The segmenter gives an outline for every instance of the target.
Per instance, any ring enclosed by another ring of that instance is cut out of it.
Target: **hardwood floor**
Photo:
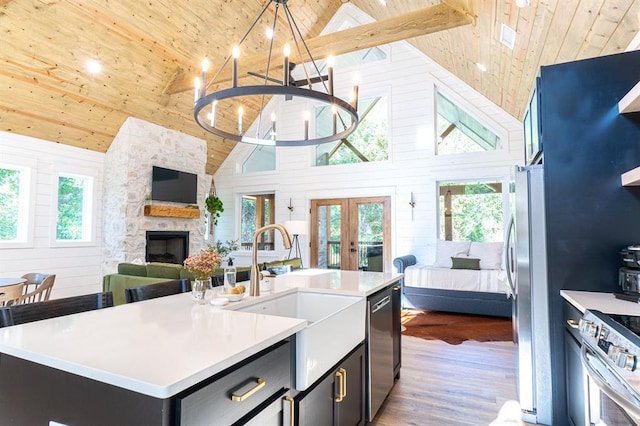
[[[372,424],[379,426],[390,426],[413,425],[419,426],[442,425],[470,426],[487,425],[493,421],[506,400],[517,399],[516,358],[515,345],[510,342],[490,342],[482,343],[466,341],[459,345],[450,345],[441,341],[428,340],[402,335],[402,365],[400,377]]]

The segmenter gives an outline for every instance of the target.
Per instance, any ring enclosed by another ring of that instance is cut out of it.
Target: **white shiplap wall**
[[[240,194],[276,191],[276,223],[282,223],[287,220],[309,220],[310,200],[337,197],[390,196],[392,201],[392,257],[412,253],[422,262],[430,262],[433,258],[438,231],[437,200],[437,181],[473,179],[496,179],[508,183],[515,164],[521,163],[523,158],[521,123],[405,42],[388,45],[388,60],[345,70],[336,70],[336,93],[342,97],[350,89],[352,72],[359,74],[361,99],[375,95],[387,95],[389,100],[390,159],[385,162],[319,167],[314,167],[314,147],[278,148],[276,155],[276,171],[242,175],[242,163],[252,151],[253,145],[238,144],[215,175],[217,194],[224,202],[225,210],[215,231],[215,239],[226,240],[239,238]],[[439,90],[502,137],[503,149],[494,152],[444,156],[435,156],[435,90]],[[272,105],[279,117],[293,117],[285,123],[278,125],[278,133],[300,131],[296,118],[305,109],[312,110],[312,104],[290,101],[279,105]],[[338,28],[347,17],[364,22],[371,20],[349,4],[345,4],[329,25]],[[276,236],[276,253],[261,253],[260,262],[281,257],[288,253],[282,247],[280,238]],[[302,236],[301,241],[304,263],[309,264],[308,236]],[[250,264],[248,254],[238,254],[236,264]],[[409,204],[411,191],[416,203],[413,221]],[[295,208],[291,215],[287,207],[290,201]]]
[[[0,248],[0,277],[17,277],[29,272],[40,272],[57,274],[51,298],[59,298],[101,291],[102,286],[101,265],[102,218],[101,206],[104,154],[70,146],[4,132],[0,132],[0,162],[30,165],[32,169],[32,176],[35,180],[33,198],[31,204],[35,208],[30,225],[33,235],[33,243],[27,248]],[[58,247],[51,244],[51,236],[55,229],[55,181],[58,172],[90,174],[95,177],[94,186],[96,206],[94,219],[95,231],[94,243],[80,247]]]

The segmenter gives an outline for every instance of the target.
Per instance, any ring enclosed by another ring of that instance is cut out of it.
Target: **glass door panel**
[[[357,238],[353,239],[357,242],[357,270],[363,270],[381,272],[383,271],[383,261],[384,235],[383,231],[384,227],[384,204],[380,202],[356,202],[357,216]]]
[[[390,202],[388,197],[336,199],[328,200],[311,200],[311,221],[312,225],[311,240],[311,267],[329,269],[384,271],[385,267],[390,268],[390,247],[385,247],[390,240],[389,211]]]
[[[343,269],[344,260],[342,252],[343,230],[343,215],[345,202],[342,200],[312,200],[312,210],[311,221],[312,225],[311,236],[311,263],[312,267],[324,269]]]

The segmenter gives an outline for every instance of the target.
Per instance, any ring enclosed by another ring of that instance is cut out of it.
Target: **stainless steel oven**
[[[580,322],[580,333],[582,340],[581,359],[588,378],[588,393],[589,397],[587,425],[628,426],[640,426],[640,338],[637,333],[640,333],[640,317],[604,314],[598,311],[587,310]]]

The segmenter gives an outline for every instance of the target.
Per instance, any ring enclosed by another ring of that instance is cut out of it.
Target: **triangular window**
[[[275,146],[261,145],[257,145],[242,165],[242,173],[249,173],[269,171],[275,170],[275,156],[276,148]]]
[[[436,94],[437,100],[437,130],[438,134],[437,153],[441,155],[446,154],[454,154],[474,152],[494,151],[501,148],[501,142],[500,137],[481,123],[471,115],[439,92]]]
[[[388,109],[386,97],[375,97],[361,100],[358,106],[358,112],[360,119],[358,127],[348,138],[333,142],[322,144],[316,147],[316,166],[356,163],[374,161],[384,161],[388,159]],[[316,132],[318,137],[324,137],[330,135],[333,130],[333,119],[331,107],[325,106],[316,109]],[[337,117],[337,125],[341,126],[341,118]],[[342,118],[346,123],[348,119],[346,115]]]

